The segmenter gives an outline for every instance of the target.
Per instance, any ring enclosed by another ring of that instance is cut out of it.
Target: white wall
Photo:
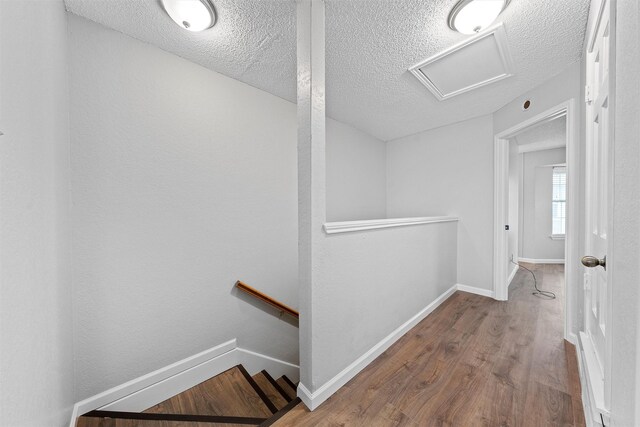
[[[352,127],[332,119],[326,119],[326,137],[327,221],[341,221],[386,218],[386,143]]]
[[[609,254],[615,285],[611,287],[613,301],[612,320],[612,381],[611,426],[640,426],[640,223],[640,168],[640,116],[637,102],[640,97],[640,53],[638,47],[640,43],[640,7],[636,0],[618,0],[616,40],[616,89],[615,93],[614,204],[613,253]]]
[[[70,15],[71,149],[72,168],[74,279],[74,320],[76,329],[77,399],[81,399],[236,337],[240,346],[295,363],[298,359],[298,329],[231,289],[238,278],[297,308],[297,247],[296,120],[295,105],[89,21]]]
[[[0,5],[0,131],[4,133],[0,140],[0,426],[60,426],[67,423],[74,398],[73,346],[71,303],[69,208],[69,160],[66,16],[62,0],[2,0]]]
[[[550,238],[552,227],[551,213],[552,209],[552,176],[553,170],[550,165],[566,163],[566,148],[560,148],[556,149],[546,150],[523,153],[523,169],[522,173],[523,187],[523,192],[521,201],[520,218],[522,229],[520,245],[520,258],[543,260],[548,259],[559,260],[564,258],[565,240],[554,240]]]
[[[518,152],[518,146],[515,140],[509,141],[509,189],[508,220],[509,224],[508,243],[508,254],[507,271],[513,274],[513,270],[519,267],[513,263],[518,261],[519,255],[519,243],[521,230],[520,223],[520,207],[522,194],[521,193],[521,182],[520,177],[522,156]]]
[[[314,375],[311,383],[304,386],[319,388],[396,329],[434,301],[439,296],[456,283],[457,250],[456,246],[457,222],[449,222],[324,236],[321,242],[320,262],[323,267],[318,271],[313,298],[313,359]]]
[[[477,118],[387,142],[387,212],[389,217],[446,215],[459,217],[458,240],[458,257],[457,279],[459,283],[484,289],[492,289],[493,279],[493,132],[491,115]]]
[[[579,61],[569,67],[564,71],[541,85],[515,99],[494,113],[493,120],[494,132],[497,134],[546,111],[572,98],[584,99],[580,97],[583,85],[581,76],[582,66]],[[525,100],[531,100],[531,107],[526,111],[521,108]]]

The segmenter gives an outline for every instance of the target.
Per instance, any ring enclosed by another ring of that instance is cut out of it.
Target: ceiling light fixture
[[[168,15],[181,27],[190,31],[196,32],[205,30],[212,27],[216,21],[216,17],[215,10],[212,3],[208,0],[162,0],[162,3]]]
[[[454,7],[449,16],[448,23],[450,28],[463,34],[475,34],[486,28],[494,22],[499,15],[509,4],[510,0],[460,0]]]

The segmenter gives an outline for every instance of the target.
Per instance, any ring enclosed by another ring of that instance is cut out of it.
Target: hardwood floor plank
[[[312,413],[300,405],[273,425],[278,426],[382,426],[393,425],[424,426],[543,426],[584,425],[574,346],[563,341],[563,266],[531,265],[541,288],[555,292],[559,297],[553,301],[533,296],[533,279],[528,271],[519,270],[509,290],[509,301],[501,302],[469,293],[457,292]]]
[[[537,382],[533,380],[529,385],[527,396],[527,404],[525,413],[525,417],[528,426],[574,426],[574,418],[572,396]]]
[[[288,401],[273,385],[265,375],[261,372],[253,376],[253,379],[258,385],[262,390],[266,396],[273,404],[278,410],[282,409],[283,407],[287,405]]]
[[[291,399],[295,399],[297,396],[297,391],[293,388],[291,386],[288,381],[287,381],[282,377],[281,377],[276,380],[276,382],[281,388],[289,397]]]
[[[227,371],[150,408],[143,412],[160,413],[214,415],[267,418],[271,417],[272,413],[246,379],[238,368],[235,367]]]

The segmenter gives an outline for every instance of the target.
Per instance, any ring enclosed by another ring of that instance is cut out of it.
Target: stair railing
[[[278,309],[281,313],[285,313],[299,320],[299,312],[267,295],[248,285],[239,280],[238,280],[235,285],[238,289]]]

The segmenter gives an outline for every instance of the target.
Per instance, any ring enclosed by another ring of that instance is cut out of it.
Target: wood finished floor
[[[533,285],[530,273],[520,269],[509,289],[509,302],[500,302],[481,296],[458,292],[377,359],[344,387],[312,413],[299,404],[273,426],[530,426],[585,426],[574,346],[563,340],[563,265],[526,265],[534,270],[540,287],[556,292],[557,300],[544,300],[532,295]]]
[[[239,368],[235,367],[217,376],[195,386],[144,411],[150,413],[189,414],[269,418],[272,414],[258,394],[246,380]]]

